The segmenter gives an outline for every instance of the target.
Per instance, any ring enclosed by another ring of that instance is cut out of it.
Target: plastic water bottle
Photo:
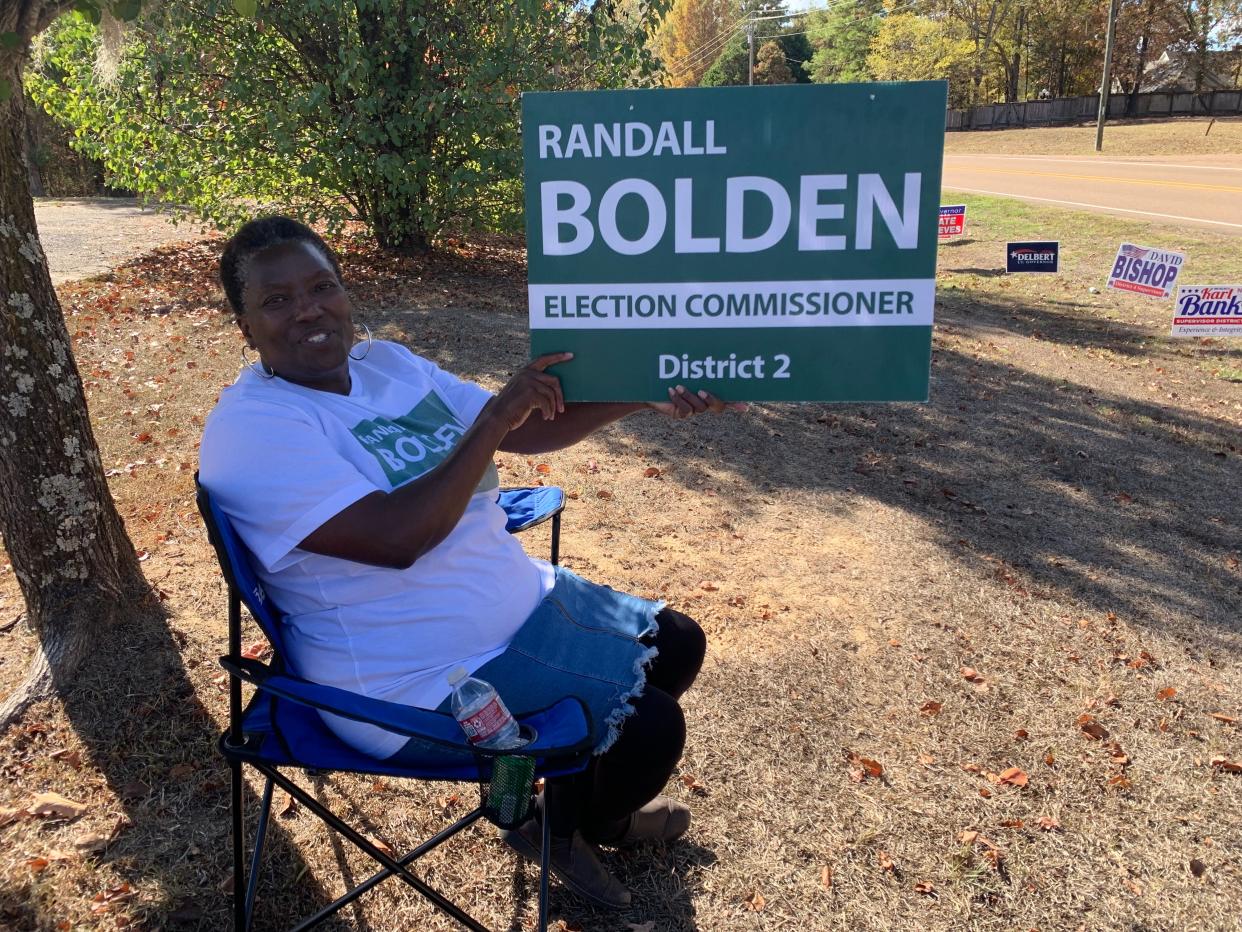
[[[451,696],[451,710],[471,744],[490,750],[516,749],[526,743],[520,736],[520,728],[492,685],[482,680],[469,676],[463,667],[459,666],[448,673],[448,681],[453,690]]]

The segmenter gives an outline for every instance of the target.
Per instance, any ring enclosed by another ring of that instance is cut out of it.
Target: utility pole
[[[755,41],[755,23],[753,18],[747,23],[747,34],[749,54],[748,79],[748,85],[753,86],[754,80],[754,65],[755,51],[754,47]]]
[[[1100,90],[1100,95],[1095,149],[1098,153],[1102,149],[1104,126],[1107,117],[1111,79],[1111,64],[1118,7],[1118,0],[1110,0],[1103,74]]]

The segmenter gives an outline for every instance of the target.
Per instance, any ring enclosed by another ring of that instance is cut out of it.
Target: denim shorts
[[[511,712],[520,714],[543,709],[570,695],[583,700],[591,715],[596,755],[604,752],[615,742],[625,718],[634,710],[627,700],[640,694],[645,686],[646,667],[658,651],[639,639],[657,632],[656,615],[665,606],[591,582],[557,566],[554,587],[526,620],[504,652],[479,668],[473,675],[493,685]],[[438,708],[449,711],[448,698]]]

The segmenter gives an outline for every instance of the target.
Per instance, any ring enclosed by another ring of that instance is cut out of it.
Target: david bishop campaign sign
[[[704,89],[535,93],[523,95],[523,114],[531,353],[573,351],[576,359],[555,368],[568,400],[667,400],[667,388],[679,384],[733,400],[846,401],[927,400],[946,90],[943,81],[852,85],[801,85]]]

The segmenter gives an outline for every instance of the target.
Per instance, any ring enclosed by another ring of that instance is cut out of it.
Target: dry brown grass
[[[1208,131],[1211,120],[1204,118],[1187,118],[1164,121],[1148,120],[1111,122],[1106,125],[1102,158],[1158,155],[1165,156],[1192,157],[1227,154],[1242,154],[1242,118],[1218,118]],[[1092,125],[959,132],[946,133],[946,152],[1027,155],[1095,155],[1096,126]]]
[[[1234,492],[1242,446],[1242,386],[1215,375],[1242,366],[1239,350],[1220,343],[1167,340],[1168,305],[1088,290],[1099,285],[1114,243],[1145,228],[1119,221],[970,199],[969,240],[943,249],[931,404],[881,407],[762,405],[741,417],[681,425],[641,416],[545,462],[573,496],[564,539],[565,563],[588,576],[643,594],[658,594],[702,620],[712,640],[708,664],[686,703],[692,737],[673,792],[693,804],[696,824],[682,845],[612,858],[638,896],[631,912],[607,917],[555,893],[553,911],[568,928],[598,930],[920,929],[1235,930],[1242,884],[1242,778],[1212,769],[1213,757],[1242,758],[1238,728],[1210,714],[1240,715],[1242,503]],[[223,590],[191,502],[191,468],[201,418],[236,371],[238,344],[208,273],[215,243],[165,251],[62,294],[116,498],[172,615],[167,629],[121,629],[66,702],[46,702],[0,740],[0,806],[22,805],[33,793],[53,789],[90,807],[76,821],[26,820],[1,829],[0,924],[16,929],[223,928],[227,923],[227,783],[212,743],[226,712],[214,658],[223,650]],[[431,264],[387,261],[355,248],[346,263],[373,327],[494,388],[525,356],[521,252],[511,243],[460,244]],[[341,849],[305,811],[277,818],[257,927],[276,928],[341,890],[340,869],[358,879],[367,865]],[[428,862],[429,877],[498,929],[531,927],[533,881],[487,832]],[[458,788],[336,777],[305,783],[395,848],[425,833],[465,805]],[[452,926],[390,882],[341,919],[340,928],[445,930]],[[1006,237],[1063,227],[1064,275],[996,276]],[[1187,249],[1195,274],[1238,280],[1236,239],[1164,230],[1155,240]],[[32,641],[20,625],[5,634],[0,689],[15,682]],[[538,480],[538,462],[506,454],[500,468],[508,485]],[[0,624],[19,610],[11,573],[0,573]],[[115,837],[101,854],[83,857],[73,846],[86,832]],[[1086,714],[1111,733],[1093,741],[1077,723]],[[1027,774],[1026,787],[996,782],[1012,766]],[[93,899],[128,883],[109,903]]]

